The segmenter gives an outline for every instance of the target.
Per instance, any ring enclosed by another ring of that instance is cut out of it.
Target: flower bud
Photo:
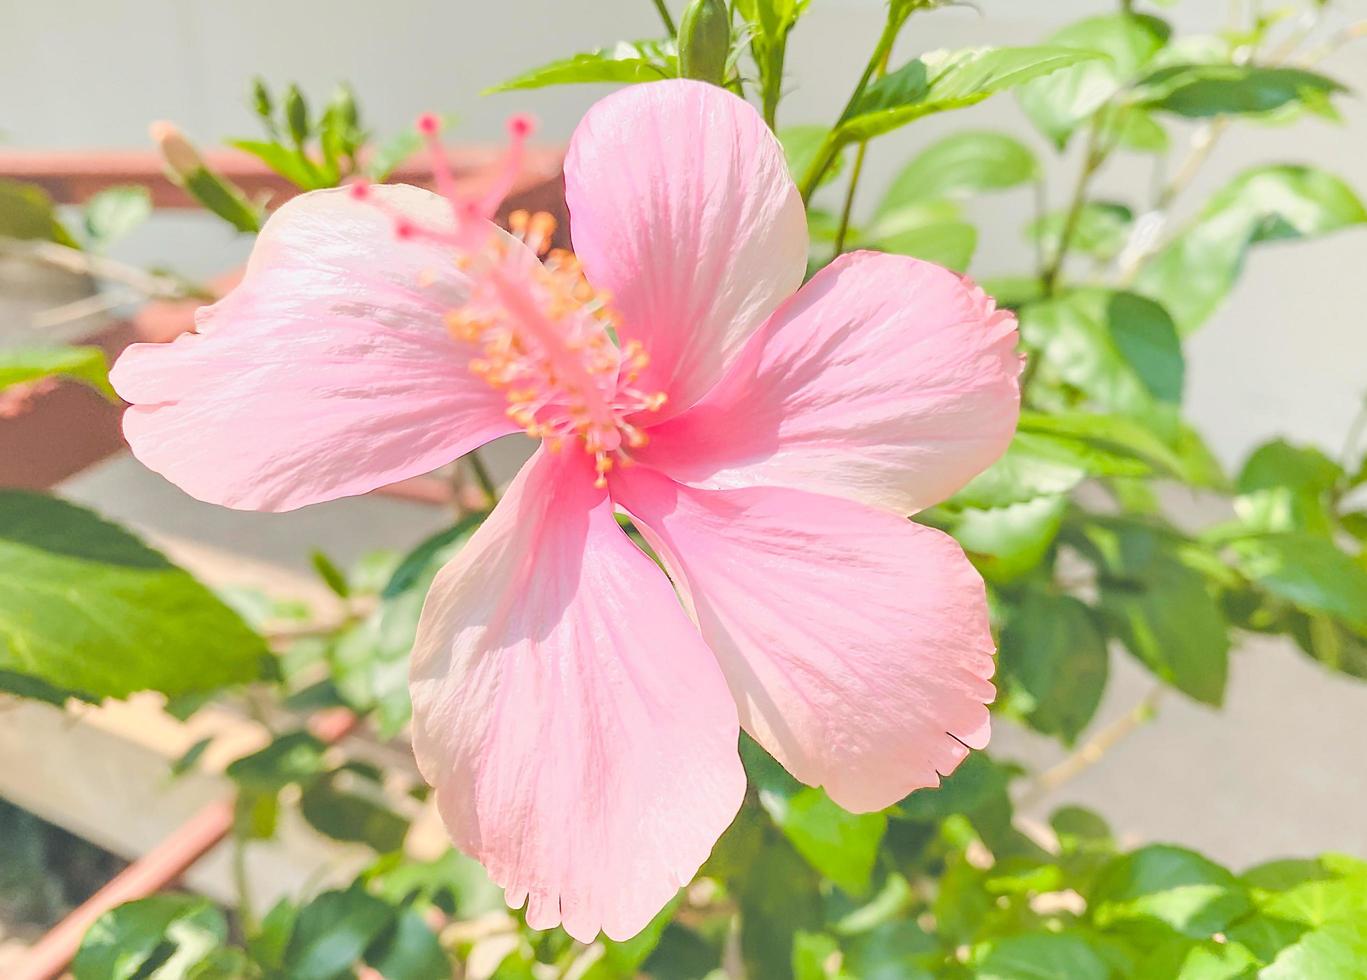
[[[252,107],[256,114],[263,119],[270,119],[274,109],[273,101],[265,81],[259,77],[255,77],[252,82],[251,101]]]
[[[152,123],[149,128],[150,135],[157,145],[169,172],[180,182],[197,170],[203,167],[202,161],[194,147],[174,124],[168,121],[158,121]]]
[[[724,86],[731,41],[730,16],[725,0],[692,0],[686,9],[680,22],[678,38],[680,76]]]
[[[296,85],[291,84],[286,91],[283,100],[283,109],[291,138],[298,145],[303,143],[307,140],[309,133],[309,121],[307,104],[302,94]]]
[[[165,121],[151,123],[149,130],[161,153],[170,179],[208,209],[241,231],[257,232],[261,225],[261,216],[258,208],[252,204],[238,187],[209,169],[196,149],[173,123]]]

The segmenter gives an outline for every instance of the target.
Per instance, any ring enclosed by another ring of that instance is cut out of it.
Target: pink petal
[[[824,786],[834,801],[853,812],[883,809],[917,788],[932,786],[988,738],[994,652],[983,583],[956,543],[945,534],[862,504],[784,488],[749,488],[715,492],[684,487],[649,469],[637,466],[614,474],[611,489],[665,562],[724,671],[739,706],[741,725],[801,782]]]
[[[637,455],[682,482],[718,488],[763,484],[792,487],[845,497],[908,514],[945,499],[1001,455],[1012,437],[1020,410],[1015,320],[970,282],[936,265],[905,257],[862,252],[845,255],[817,275],[758,332],[722,382],[688,413],[650,431],[651,444]]]
[[[593,489],[589,456],[571,449],[554,456],[543,450],[523,469],[490,519],[437,578],[424,610],[412,662],[415,753],[457,846],[483,863],[515,908],[527,901],[527,922],[539,930],[561,923],[574,938],[590,942],[600,929],[617,941],[634,935],[691,879],[739,808],[746,780],[738,759],[736,711],[723,677],[662,572],[620,531],[605,491]]]
[[[777,141],[752,106],[719,87],[687,80],[670,80],[628,87],[603,99],[588,112],[575,132],[565,162],[566,194],[574,246],[592,284],[609,291],[624,321],[619,331],[624,340],[640,340],[651,360],[639,387],[669,394],[663,416],[686,409],[712,385],[747,338],[778,305],[798,288],[805,272],[808,241],[804,208]]]
[[[431,470],[517,427],[504,415],[505,397],[467,371],[470,349],[448,336],[442,313],[463,300],[467,286],[445,248],[397,237],[392,219],[373,204],[354,200],[345,190],[313,192],[294,199],[272,216],[256,242],[244,281],[220,302],[199,312],[198,331],[168,344],[135,344],[121,356],[110,377],[117,391],[132,404],[124,416],[124,433],[136,457],[197,498],[236,508],[281,511],[369,490]],[[372,189],[390,208],[433,225],[449,219],[449,206],[439,197],[419,188],[397,185]]]

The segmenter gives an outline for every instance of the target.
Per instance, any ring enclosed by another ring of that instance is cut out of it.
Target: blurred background
[[[523,0],[377,4],[354,0],[75,0],[54,4],[0,0],[0,149],[147,148],[149,121],[172,119],[202,146],[257,131],[245,92],[254,74],[279,87],[292,80],[321,99],[340,81],[352,83],[375,130],[392,134],[429,109],[455,116],[449,139],[471,143],[498,141],[507,114],[532,110],[547,144],[567,139],[582,111],[608,88],[580,86],[480,97],[483,88],[564,53],[659,33],[655,12],[645,0]],[[1175,695],[1161,704],[1162,724],[1143,727],[1037,811],[1074,801],[1104,813],[1127,841],[1178,841],[1236,866],[1271,855],[1337,850],[1367,855],[1367,697],[1360,682],[1330,674],[1276,638],[1235,654],[1225,709],[1217,712]],[[1187,413],[1226,466],[1236,468],[1251,447],[1279,434],[1338,453],[1367,386],[1367,232],[1360,227],[1329,239],[1254,250],[1240,287],[1187,346]],[[68,480],[59,492],[144,531],[198,544],[285,573],[306,572],[311,547],[348,562],[377,547],[405,549],[448,523],[440,509],[377,496],[322,505],[288,515],[242,514],[199,504],[123,455]],[[834,119],[884,19],[880,0],[816,0],[791,39],[781,125]],[[1325,167],[1367,192],[1367,103],[1356,93],[1340,102],[1344,126],[1309,119],[1287,127],[1241,126],[1221,142],[1187,199],[1198,203],[1249,164],[1285,158]],[[898,44],[903,57],[931,48],[1040,42],[1059,26],[1099,9],[1093,0],[982,0],[917,18]],[[137,265],[167,265],[191,277],[212,277],[243,262],[251,242],[206,213],[160,212],[113,248],[112,256]],[[967,111],[929,120],[879,141],[869,152],[863,206],[916,149],[953,130],[980,127],[1011,132],[1046,156],[1053,152],[1024,120],[1013,96],[1000,96]],[[969,204],[981,235],[971,272],[980,279],[1019,270],[1029,247],[1019,231],[1033,211],[1028,192],[1014,192]],[[1112,681],[1094,725],[1102,728],[1132,706],[1149,684],[1129,658],[1115,654]],[[994,740],[995,756],[1042,766],[1066,754],[1057,744],[1000,722]],[[1215,31],[1231,14],[1226,0],[1186,0],[1162,11],[1181,32]],[[1367,92],[1367,43],[1341,49],[1318,67],[1357,93]],[[1149,165],[1129,156],[1110,164],[1097,181],[1098,194],[1124,194],[1153,180]],[[1167,502],[1194,524],[1224,516],[1200,495],[1185,493]],[[1062,207],[1077,163],[1048,167],[1050,207]],[[1332,16],[1346,23],[1367,17],[1367,1],[1342,3]],[[32,746],[0,737],[0,785],[7,762]],[[13,299],[0,294],[0,337],[18,318]],[[497,456],[502,476],[512,473],[517,449]]]

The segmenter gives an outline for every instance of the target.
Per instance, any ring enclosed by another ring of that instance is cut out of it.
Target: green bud
[[[350,129],[356,129],[359,125],[359,112],[353,91],[347,84],[341,83],[335,91],[332,100],[331,107],[341,121]]]
[[[725,0],[692,0],[683,14],[678,33],[680,77],[695,79],[724,86],[731,41],[730,16]]]
[[[283,108],[290,135],[296,145],[301,144],[307,140],[309,133],[309,113],[307,104],[302,94],[296,85],[291,84],[284,95]]]
[[[252,82],[251,101],[252,106],[257,115],[263,119],[270,119],[274,111],[273,101],[265,81],[259,77],[255,77]]]

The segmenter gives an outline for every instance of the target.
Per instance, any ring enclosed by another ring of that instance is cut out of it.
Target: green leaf
[[[34,185],[0,178],[0,237],[28,240],[44,240],[75,248],[80,246],[57,217],[54,203],[47,192]]]
[[[1333,533],[1333,510],[1331,495],[1345,475],[1340,466],[1316,448],[1295,446],[1283,440],[1274,440],[1259,447],[1245,463],[1235,485],[1239,494],[1235,502],[1236,511],[1244,524],[1257,531],[1276,532],[1301,531],[1329,538]]]
[[[381,900],[368,894],[358,886],[344,891],[332,891],[321,894],[300,910],[284,956],[284,968],[291,980],[331,980],[354,965],[377,938],[389,928],[394,918],[394,910]]]
[[[974,48],[928,53],[870,85],[839,122],[833,135],[838,144],[862,141],[889,132],[926,115],[973,105],[1003,90],[1095,57],[1092,53],[1051,46],[1008,48]]]
[[[1027,432],[1017,434],[1003,456],[987,470],[973,479],[952,498],[951,504],[982,509],[997,508],[1030,501],[1038,497],[1063,495],[1078,486],[1090,473],[1086,452],[1078,452],[1071,442]]]
[[[1079,212],[1069,243],[1069,249],[1103,262],[1109,261],[1118,255],[1128,241],[1133,222],[1133,213],[1128,206],[1116,202],[1094,201],[1085,204]],[[1050,255],[1057,254],[1067,219],[1066,212],[1053,212],[1033,221],[1027,228],[1027,236],[1038,242],[1045,253]]]
[[[675,41],[671,39],[620,43],[545,64],[485,90],[484,95],[514,90],[533,89],[555,85],[589,83],[634,83],[677,77],[678,67]]]
[[[318,550],[314,550],[310,556],[311,563],[322,580],[334,594],[341,598],[347,598],[352,592],[346,576],[326,554]]]
[[[1183,335],[1193,332],[1214,312],[1237,280],[1250,246],[1272,240],[1313,237],[1367,222],[1367,209],[1345,182],[1323,171],[1301,166],[1282,165],[1254,168],[1243,173],[1212,198],[1199,218],[1141,269],[1134,289],[1160,302],[1169,310]]]
[[[1027,411],[1021,415],[1018,431],[1053,436],[1066,443],[1095,451],[1094,466],[1100,475],[1108,465],[1111,469],[1106,475],[1142,475],[1143,467],[1127,469],[1123,461],[1127,459],[1168,473],[1187,482],[1207,486],[1215,479],[1207,459],[1178,442],[1176,448],[1160,439],[1146,422],[1122,415],[1079,412],[1049,414]]]
[[[384,980],[450,980],[453,974],[453,966],[437,937],[417,910],[410,908],[399,911],[391,926],[372,943],[365,953],[366,962],[375,969]]]
[[[345,791],[339,787],[335,778],[330,777],[307,785],[300,798],[301,812],[307,822],[317,831],[336,840],[365,844],[381,854],[396,851],[401,847],[408,830],[408,822],[378,799],[359,793]]]
[[[1231,545],[1239,569],[1264,589],[1309,613],[1322,613],[1339,619],[1359,633],[1367,634],[1367,569],[1328,539],[1300,533],[1265,534],[1236,541]]]
[[[602,958],[593,964],[583,976],[583,980],[617,980],[621,978],[633,978],[639,976],[641,965],[649,958],[659,945],[665,930],[673,920],[680,904],[681,897],[676,897],[661,910],[641,932],[629,939],[621,941],[602,939],[604,954]]]
[[[425,592],[440,566],[450,560],[472,533],[481,525],[488,515],[482,511],[464,516],[455,524],[426,538],[402,559],[381,592],[381,599],[386,600],[395,599],[406,592],[417,590]]]
[[[323,771],[323,755],[327,745],[307,731],[299,730],[279,736],[263,749],[236,760],[227,767],[226,774],[240,786],[253,791],[274,793],[285,786],[295,783],[307,783],[316,779]]]
[[[1261,962],[1248,948],[1238,942],[1206,940],[1193,941],[1185,938],[1174,938],[1147,952],[1138,968],[1137,976],[1148,978],[1171,978],[1175,980],[1251,980]]]
[[[269,661],[263,641],[205,587],[123,529],[82,508],[54,498],[16,491],[0,491],[0,668],[99,697],[122,697],[137,690],[154,689],[172,696],[211,690],[259,678]]]
[[[1113,975],[1107,960],[1080,935],[1065,933],[1035,933],[1015,936],[986,943],[976,951],[977,967],[973,975],[978,980],[1108,980]]]
[[[1084,539],[1073,539],[1098,565],[1101,589],[1100,608],[1109,627],[1131,653],[1161,679],[1199,701],[1219,705],[1222,700],[1228,672],[1229,636],[1225,619],[1204,578],[1180,559],[1177,549],[1180,540],[1136,522],[1120,520],[1104,521],[1094,519],[1083,528]]]
[[[947,197],[964,197],[983,192],[1009,189],[1038,179],[1040,171],[1033,153],[1021,142],[1004,134],[987,131],[965,131],[945,137],[924,150],[898,173],[876,209],[876,216],[889,215],[906,206]]]
[[[1343,85],[1321,74],[1298,68],[1224,64],[1176,65],[1163,68],[1139,82],[1138,102],[1146,107],[1195,118],[1232,114],[1254,114],[1270,112],[1295,101],[1313,106],[1323,105],[1330,94],[1346,91]]]
[[[1245,888],[1232,873],[1194,852],[1173,845],[1154,844],[1115,859],[1102,873],[1088,897],[1093,919],[1102,928],[1133,921],[1157,921],[1191,938],[1207,939],[1252,909],[1252,902]]]
[[[1309,978],[1336,978],[1359,980],[1367,974],[1363,967],[1367,960],[1367,919],[1358,921],[1334,923],[1305,934],[1297,941],[1280,952],[1275,960],[1259,974],[1260,980],[1305,980]]]
[[[1000,667],[1010,709],[1024,716],[1034,730],[1059,736],[1071,744],[1094,716],[1106,684],[1110,662],[1106,644],[1088,607],[1074,598],[1030,591],[1011,613],[1000,639]]]
[[[994,582],[1010,582],[1029,572],[1042,562],[1052,546],[1068,508],[1068,499],[1062,496],[1040,496],[1025,502],[989,509],[964,508],[950,516],[947,528],[969,555],[983,575]]]
[[[150,194],[146,188],[141,186],[120,186],[108,188],[96,194],[86,204],[84,210],[84,226],[93,246],[104,248],[124,237],[151,216],[152,206]]]
[[[829,127],[813,124],[782,127],[777,133],[790,173],[796,182],[812,167],[830,135]],[[845,161],[844,154],[836,156],[821,178],[820,185],[829,183],[837,178],[843,170]]]
[[[162,894],[121,905],[101,916],[88,930],[72,963],[73,980],[129,980],[158,977],[168,980],[189,975],[189,970],[227,940],[227,926],[223,914],[206,899],[186,895]]]
[[[337,179],[335,174],[330,178],[312,161],[302,149],[270,141],[237,139],[227,141],[229,145],[255,156],[275,172],[303,190],[321,189],[335,186]]]
[[[973,225],[963,221],[936,221],[916,227],[911,227],[872,241],[867,246],[887,253],[911,256],[960,272],[966,271],[976,249],[978,234]]]
[[[1044,368],[1086,394],[1101,408],[1143,418],[1152,425],[1158,404],[1179,405],[1184,382],[1185,364],[1175,325],[1161,306],[1137,294],[1090,287],[1072,291],[1061,297],[1027,305],[1020,310],[1020,328],[1025,345],[1039,352]]]
[[[82,382],[112,400],[117,401],[117,396],[108,382],[108,364],[103,349],[91,346],[68,346],[45,348],[0,348],[0,392],[11,386],[50,377],[66,377]]]
[[[1166,44],[1170,34],[1169,26],[1160,19],[1147,15],[1115,14],[1089,18],[1066,27],[1047,40],[1049,44],[1059,48],[1085,51],[1094,55],[1091,59],[1030,83],[1021,89],[1019,95],[1023,109],[1039,130],[1061,148],[1078,126],[1119,93]]]
[[[247,947],[254,961],[271,968],[277,968],[282,965],[285,952],[299,911],[289,899],[281,898],[267,913],[260,923],[255,933],[247,937]]]

